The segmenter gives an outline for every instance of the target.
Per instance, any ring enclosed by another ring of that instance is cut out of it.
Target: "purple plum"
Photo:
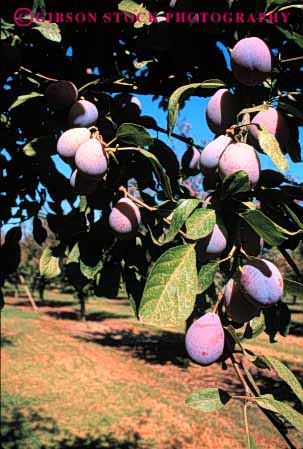
[[[223,355],[225,338],[224,331],[219,316],[214,313],[209,312],[191,324],[187,331],[185,338],[185,346],[188,354],[193,361],[204,366],[209,365],[218,360]]]
[[[115,207],[113,207],[109,216],[109,226],[120,239],[129,239],[133,238],[136,234],[140,223],[141,223],[141,216],[140,211],[138,207],[133,201],[128,198],[123,198],[118,201]]]
[[[67,109],[74,103],[77,101],[78,95],[78,91],[75,85],[69,81],[62,80],[53,82],[46,88],[45,95],[46,101],[51,108],[56,111]]]
[[[238,111],[237,101],[235,99],[234,95],[227,90],[229,89],[219,89],[210,99],[207,105],[206,110],[206,117],[207,123],[210,129],[216,134],[224,134],[225,132],[231,125],[236,124],[236,115]]]
[[[227,176],[242,170],[246,172],[248,176],[251,187],[254,187],[258,182],[260,175],[260,162],[256,152],[254,148],[248,144],[242,143],[236,143],[228,146],[224,151],[221,156],[219,160],[219,173],[222,179],[223,179]]]
[[[88,142],[90,139],[90,131],[86,128],[75,128],[66,131],[60,136],[57,142],[57,152],[65,161],[70,163],[74,161],[74,157],[81,144]]]
[[[96,177],[100,178],[104,176],[108,169],[108,158],[105,150],[100,141],[95,138],[93,138],[88,141],[82,144],[78,149],[75,156],[75,164],[79,171],[84,175],[91,177]]]
[[[75,102],[69,110],[68,119],[69,122],[72,127],[87,127],[95,124],[98,118],[98,111],[96,107],[92,102],[85,100],[80,100]]]
[[[266,43],[261,39],[257,37],[250,37],[239,40],[231,52],[231,66],[233,74],[239,82],[247,86],[255,86],[260,84],[270,76],[272,70],[273,60],[272,52]]]

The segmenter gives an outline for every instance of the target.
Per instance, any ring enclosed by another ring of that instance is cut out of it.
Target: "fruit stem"
[[[116,137],[109,142],[105,144],[106,149],[107,148],[117,140],[117,137]]]
[[[40,78],[46,81],[51,81],[55,82],[59,80],[57,79],[51,78],[41,74],[32,72],[31,70],[21,65],[19,70],[21,70],[31,74],[32,75],[38,78]]]
[[[303,58],[303,56],[298,56],[300,57],[289,58],[284,60],[280,60],[281,63],[283,63],[295,61],[302,60]]]
[[[172,133],[169,135],[168,131],[162,128],[157,125],[152,128],[153,129],[157,131],[170,136],[187,144],[188,145],[196,147],[198,149],[202,150],[205,148],[201,146],[194,143],[192,139],[192,138],[176,134],[177,133]]]
[[[256,395],[252,392],[251,388],[247,382],[240,369],[238,365],[239,363],[235,358],[233,354],[231,354],[230,358],[232,362],[232,365],[242,384],[247,395],[246,397],[240,396],[232,396],[236,399],[240,399],[253,402],[256,401]],[[270,411],[265,410],[258,406],[265,416],[268,418],[284,440],[288,445],[290,449],[297,449],[289,439],[283,430],[282,425],[284,424],[280,420],[276,415],[272,415]]]
[[[239,367],[239,363],[235,358],[233,354],[232,353],[230,357],[232,364],[232,365],[239,379],[243,386],[247,397],[252,396],[254,396],[250,389],[249,385],[247,383],[245,378],[242,373],[242,372]]]
[[[222,288],[218,295],[217,300],[212,312],[213,313],[217,314],[218,313],[218,309],[221,302],[223,298],[224,294],[224,288]]]
[[[130,194],[124,186],[120,186],[118,190],[124,194],[124,197],[128,197],[129,198],[134,202],[135,202],[148,210],[152,212],[158,210],[154,207],[148,206],[148,205],[138,198]]]
[[[227,257],[219,261],[219,265],[220,264],[232,258],[234,255],[237,249],[236,245],[234,245],[229,253]]]

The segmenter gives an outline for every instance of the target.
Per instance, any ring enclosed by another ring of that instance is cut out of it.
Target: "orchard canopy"
[[[286,250],[297,248],[302,237],[302,185],[284,175],[290,160],[296,163],[302,160],[297,128],[302,124],[302,5],[296,2],[276,0],[258,1],[211,1],[201,7],[198,1],[146,1],[144,5],[126,0],[81,3],[81,9],[76,2],[25,2],[21,9],[13,0],[5,6],[1,29],[2,52],[1,93],[1,225],[12,224],[1,250],[2,282],[7,274],[18,269],[19,255],[20,223],[32,219],[34,239],[41,245],[48,237],[41,218],[47,219],[47,226],[57,237],[57,244],[43,250],[40,266],[42,276],[52,278],[66,271],[72,284],[79,292],[90,282],[100,296],[110,267],[116,267],[122,276],[136,315],[146,320],[163,325],[172,325],[188,319],[193,312],[197,297],[203,296],[207,306],[215,297],[214,277],[222,259],[226,259],[223,271],[233,270],[245,259],[244,234],[251,233],[250,239],[261,239],[265,249],[276,246],[284,253],[299,279],[299,273]],[[207,122],[216,138],[206,150],[184,135],[176,136],[188,145],[180,166],[176,155],[168,145],[166,135],[173,135],[179,110],[191,96],[211,97],[207,110]],[[152,95],[155,102],[167,112],[167,129],[159,128],[155,118],[144,114],[136,94]],[[53,158],[57,153],[76,170],[69,181],[57,168]],[[206,194],[196,198],[185,179],[198,173]],[[278,170],[260,170],[256,151],[270,157]],[[75,152],[81,143],[90,149]],[[150,130],[161,131],[157,138],[151,136]],[[230,70],[230,55],[233,48],[232,66]]]

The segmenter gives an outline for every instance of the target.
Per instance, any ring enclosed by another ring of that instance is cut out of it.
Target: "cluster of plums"
[[[224,303],[227,314],[233,321],[240,323],[244,323],[259,315],[261,309],[268,307],[280,300],[283,294],[283,279],[281,274],[277,267],[272,263],[263,259],[257,259],[253,261],[250,261],[240,269],[240,274],[229,280],[224,289]],[[186,349],[191,359],[195,362],[201,365],[208,365],[214,362],[221,360],[228,351],[226,347],[226,334],[222,325],[219,315],[209,312],[193,322],[187,331],[185,338],[185,343]]]
[[[256,150],[260,150],[258,141],[259,129],[257,125],[264,126],[277,140],[282,149],[286,148],[290,139],[290,130],[286,119],[280,111],[272,107],[257,113],[248,128],[248,143],[236,143],[226,134],[226,130],[237,123],[237,114],[240,109],[237,97],[227,89],[221,88],[210,99],[206,108],[206,118],[208,126],[217,137],[205,147],[201,154],[196,148],[192,147],[187,150],[182,159],[182,167],[186,174],[194,175],[200,172],[206,177],[212,177],[217,171],[222,178],[241,170],[247,172],[252,189],[258,183],[260,172],[260,165]],[[240,40],[231,51],[231,68],[236,79],[245,86],[255,86],[266,80],[272,71],[273,59],[271,51],[265,42],[257,37],[251,37]]]
[[[66,162],[75,167],[70,179],[71,186],[81,195],[87,195],[94,192],[98,186],[98,182],[106,175],[108,168],[108,157],[100,135],[95,136],[97,137],[92,136],[90,131],[86,128],[73,128],[64,132],[57,141],[57,152]],[[126,239],[134,237],[141,222],[141,216],[140,211],[136,204],[128,198],[121,198],[112,209],[109,216],[109,226],[119,238],[124,238]]]
[[[74,168],[70,180],[70,184],[77,193],[81,195],[90,195],[97,189],[99,181],[106,176],[108,169],[108,158],[102,136],[96,133],[94,129],[90,130],[89,127],[95,124],[98,119],[98,110],[92,102],[82,99],[77,101],[78,95],[78,91],[75,85],[69,81],[57,81],[49,85],[45,94],[47,102],[52,109],[56,111],[61,111],[69,108],[68,117],[69,124],[71,128],[64,132],[59,138],[57,142],[57,152],[63,160]],[[112,230],[119,238],[124,239],[133,238],[136,234],[141,221],[141,216],[140,211],[136,204],[128,198],[121,198],[112,209],[109,216],[109,225]],[[129,105],[130,110],[136,109],[141,110],[141,105],[139,100],[135,97],[131,97],[128,106],[120,95],[117,99],[118,105],[123,112]]]
[[[225,131],[237,122],[237,114],[240,110],[236,96],[227,89],[219,89],[211,98],[207,104],[206,113],[207,124],[217,137],[200,152],[194,147],[188,148],[182,159],[182,167],[184,172],[189,175],[194,175],[200,172],[206,177],[211,177],[218,173],[222,180],[227,176],[242,170],[247,173],[251,188],[255,187],[259,180],[260,172],[260,163],[255,149],[259,150],[258,137],[259,130],[256,124],[265,126],[270,133],[275,136],[283,150],[289,142],[290,134],[287,122],[282,113],[273,107],[257,113],[248,128],[248,143],[234,142]],[[283,278],[277,267],[272,263],[263,259],[251,259],[225,284],[223,300],[226,313],[232,321],[239,323],[245,323],[259,315],[261,309],[268,307],[280,300],[283,294]],[[223,360],[226,348],[226,334],[218,314],[209,312],[193,322],[186,332],[185,345],[190,358],[195,362],[201,365],[208,365],[217,361]],[[256,86],[266,80],[272,71],[273,57],[270,49],[264,41],[256,37],[251,37],[240,40],[231,51],[231,66],[233,74],[240,83],[246,86]],[[227,232],[223,223],[217,223],[209,239],[204,244],[204,259],[217,257],[227,246]],[[256,234],[256,241],[251,245],[249,241],[242,241],[243,250],[245,245],[261,248],[262,242]],[[258,249],[254,254],[254,248],[246,253],[254,256],[258,255]],[[213,198],[207,198],[210,203]]]
[[[71,81],[59,80],[48,85],[45,94],[46,101],[53,111],[64,111],[68,110],[68,122],[71,127],[88,127],[96,123],[98,119],[98,110],[94,103],[84,99],[78,100],[79,93],[77,88]]]

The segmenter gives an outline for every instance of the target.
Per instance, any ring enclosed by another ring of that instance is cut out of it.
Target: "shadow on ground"
[[[127,319],[128,317],[124,315],[120,315],[106,311],[101,311],[103,312],[97,312],[87,313],[86,316],[86,321],[101,321],[107,319]],[[56,319],[68,320],[72,320],[79,321],[80,316],[79,312],[71,310],[65,311],[67,310],[63,311],[52,311],[46,312],[46,315]]]
[[[1,448],[6,449],[104,449],[152,449],[154,446],[143,441],[139,433],[129,434],[122,439],[118,439],[112,434],[103,435],[98,437],[89,435],[81,437],[60,430],[54,420],[47,417],[43,417],[29,408],[21,408],[8,404],[4,404],[1,415]]]
[[[303,336],[303,324],[301,323],[292,323],[290,327],[289,332],[290,335],[294,335],[299,337]]]
[[[15,345],[14,344],[14,339],[10,337],[3,335],[1,335],[0,340],[0,347],[11,346]]]
[[[147,363],[164,365],[171,364],[181,368],[187,368],[189,361],[185,351],[184,342],[184,335],[180,333],[164,332],[160,334],[152,335],[148,332],[135,333],[130,330],[120,330],[116,331],[112,330],[111,331],[102,333],[92,332],[88,332],[85,336],[77,337],[82,340],[92,343],[98,344],[104,347],[111,347],[129,353],[133,357],[143,360]]]
[[[51,299],[40,300],[36,301],[37,306],[40,307],[49,307],[56,308],[72,306],[75,304],[76,304],[76,300],[74,301],[63,301]]]

